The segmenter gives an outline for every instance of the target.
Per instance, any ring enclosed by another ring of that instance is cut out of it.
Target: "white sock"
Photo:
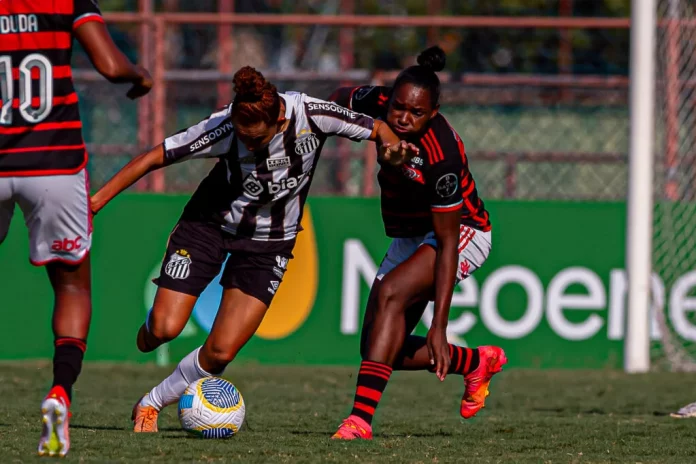
[[[159,411],[168,405],[176,403],[183,394],[189,384],[199,379],[213,375],[201,368],[198,357],[201,346],[182,359],[172,374],[155,387],[146,395],[141,399],[141,406],[151,406]]]

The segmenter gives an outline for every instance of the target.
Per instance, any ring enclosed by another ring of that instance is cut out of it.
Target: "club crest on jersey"
[[[402,171],[405,176],[412,180],[420,183],[425,185],[425,181],[421,172],[413,167],[408,166],[404,164],[402,167]]]
[[[190,255],[186,250],[180,249],[171,255],[169,261],[165,267],[165,273],[172,278],[180,280],[186,279],[190,274],[190,266],[192,262]]]
[[[267,168],[270,170],[274,170],[291,167],[290,157],[284,156],[285,157],[269,158],[266,160]]]
[[[450,173],[442,176],[437,180],[435,188],[437,193],[440,197],[445,198],[452,196],[456,192],[457,188],[458,180],[458,176],[452,173]]]
[[[295,142],[295,153],[299,155],[307,154],[312,152],[318,148],[320,144],[318,137],[313,133],[309,132],[298,138]]]
[[[375,86],[364,86],[357,89],[354,93],[353,98],[358,101],[363,99],[364,98],[375,89]]]

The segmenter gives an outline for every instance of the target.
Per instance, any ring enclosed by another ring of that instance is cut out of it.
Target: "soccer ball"
[[[204,438],[227,438],[237,433],[241,428],[245,415],[245,404],[241,394],[233,384],[226,380],[216,377],[206,377],[191,383],[181,397],[178,404],[178,414],[182,428],[193,435]]]

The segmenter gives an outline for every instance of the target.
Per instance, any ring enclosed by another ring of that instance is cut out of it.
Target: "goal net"
[[[689,0],[657,0],[656,64],[655,147],[655,204],[653,216],[653,274],[652,296],[655,319],[651,332],[653,341],[651,351],[652,365],[657,368],[681,371],[696,371],[696,12],[696,2]]]

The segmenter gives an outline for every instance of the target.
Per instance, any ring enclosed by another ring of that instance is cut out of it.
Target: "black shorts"
[[[295,240],[281,241],[256,241],[237,237],[222,230],[220,225],[210,222],[180,219],[170,236],[165,257],[160,272],[160,276],[152,281],[160,287],[198,297],[219,273],[224,262],[228,259],[220,282],[223,288],[237,288],[243,292],[258,299],[269,306],[281,283],[289,261],[292,257]]]

